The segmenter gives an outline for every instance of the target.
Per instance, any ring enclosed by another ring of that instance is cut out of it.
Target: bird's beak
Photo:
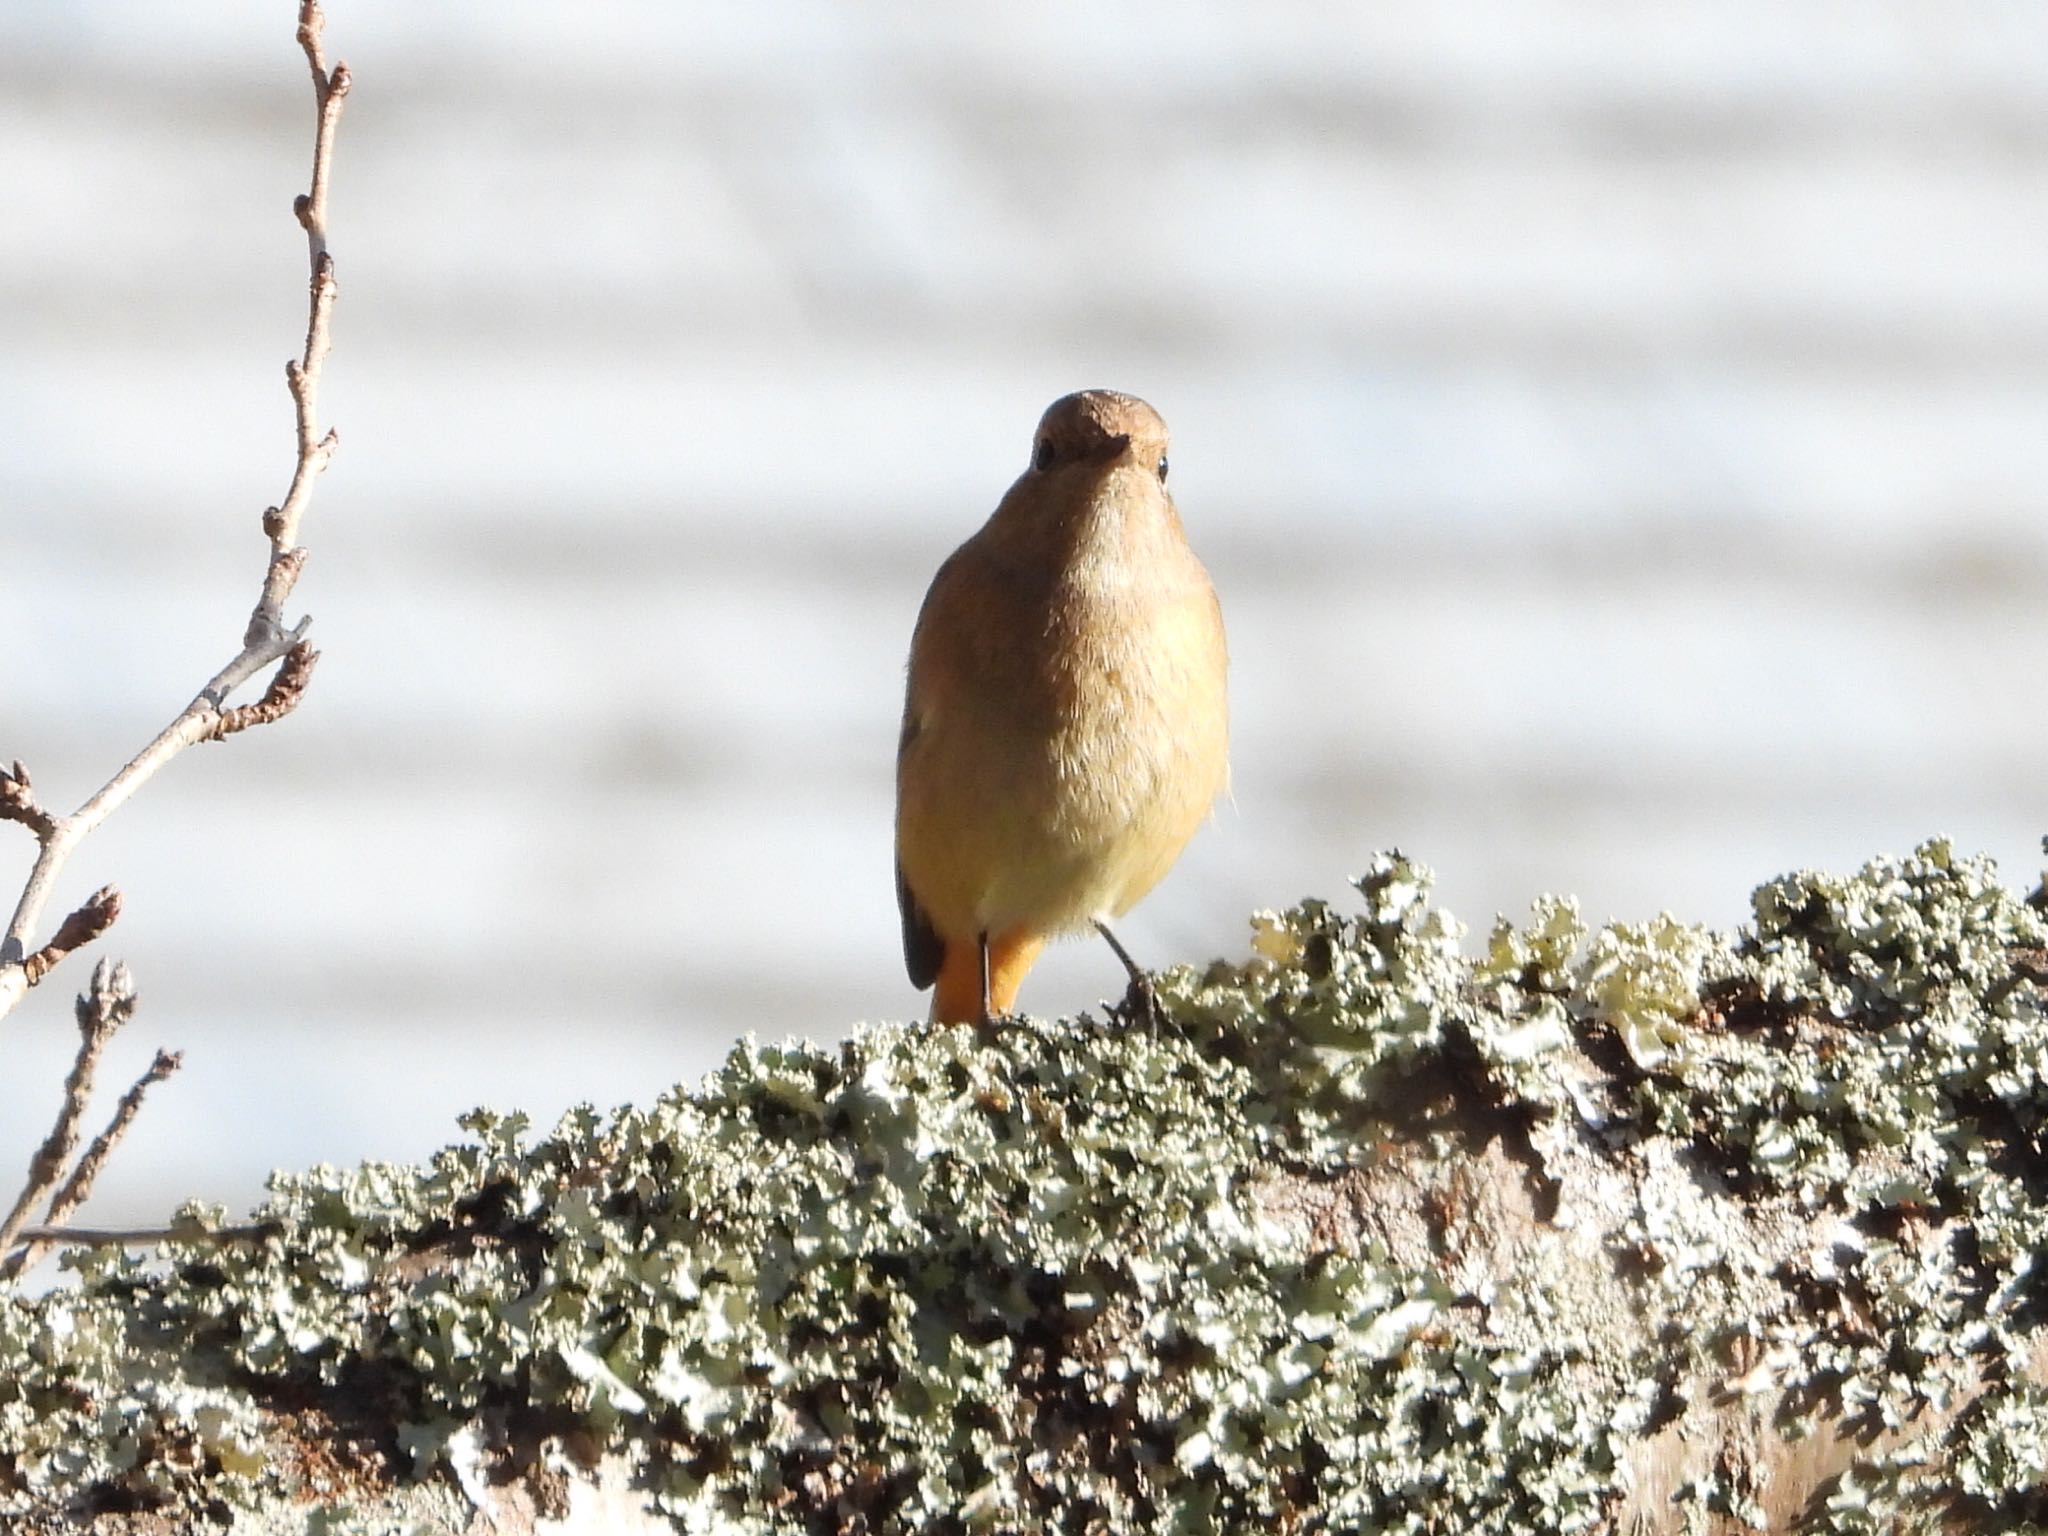
[[[1130,434],[1116,434],[1106,439],[1090,457],[1093,462],[1105,464],[1111,463],[1120,458],[1128,451],[1131,443]]]

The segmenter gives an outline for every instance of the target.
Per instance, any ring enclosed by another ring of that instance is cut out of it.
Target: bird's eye
[[[1163,454],[1157,465],[1157,476],[1163,484],[1168,478],[1169,460]]]
[[[1033,468],[1039,471],[1044,471],[1050,468],[1054,460],[1054,446],[1050,436],[1039,439],[1035,446],[1033,457]]]

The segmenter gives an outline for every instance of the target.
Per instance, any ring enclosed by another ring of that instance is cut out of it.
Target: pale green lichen
[[[1685,1048],[1692,1024],[1701,1010],[1701,990],[1719,948],[1716,936],[1695,926],[1683,924],[1667,913],[1646,924],[1614,924],[1595,936],[1577,976],[1597,1017],[1615,1031],[1638,1067],[1648,1070],[1663,1066]]]
[[[151,1507],[197,1526],[309,1484],[306,1469],[266,1455],[284,1422],[312,1442],[338,1422],[394,1427],[337,1474],[320,1519],[339,1532],[395,1478],[452,1479],[463,1488],[608,1450],[628,1454],[682,1531],[1603,1530],[1627,1496],[1631,1451],[1706,1390],[1756,1405],[1785,1436],[1827,1420],[1891,1434],[1822,1492],[1811,1529],[1931,1529],[1945,1516],[2013,1530],[2042,1513],[2048,1413],[2030,1373],[2043,1350],[2048,1032],[2036,967],[2048,962],[2048,923],[1976,861],[1937,843],[1843,879],[1803,873],[1763,887],[1750,930],[1726,937],[1664,919],[1588,932],[1573,904],[1548,899],[1469,958],[1461,925],[1430,905],[1428,872],[1396,855],[1373,863],[1354,913],[1316,902],[1255,918],[1252,959],[1162,978],[1163,1030],[1092,1020],[973,1031],[878,1025],[837,1047],[744,1045],[697,1090],[609,1116],[579,1110],[541,1138],[519,1116],[482,1113],[428,1167],[320,1169],[275,1179],[261,1242],[79,1259],[77,1288],[0,1304],[0,1514],[24,1523]],[[1332,1232],[1290,1215],[1272,1193],[1392,1175],[1391,1137],[1413,1134],[1430,1230],[1421,1250],[1367,1226]],[[1482,1144],[1523,1147],[1538,1210],[1510,1248],[1497,1210],[1460,1212],[1460,1179]],[[1711,1465],[1678,1488],[1682,1518],[1701,1531],[1762,1519],[1761,1490],[1741,1467]],[[1468,1117],[1417,1117],[1431,1095],[1467,1105]]]

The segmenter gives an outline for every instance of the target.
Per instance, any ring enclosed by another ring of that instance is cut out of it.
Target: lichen
[[[1396,855],[1373,861],[1352,911],[1318,901],[1255,916],[1250,958],[1161,977],[1162,1027],[1094,1017],[972,1030],[877,1024],[836,1046],[743,1044],[698,1088],[606,1116],[579,1108],[548,1133],[484,1110],[426,1167],[319,1168],[273,1179],[259,1238],[77,1255],[72,1285],[0,1303],[0,1515],[25,1523],[136,1509],[223,1525],[282,1498],[315,1499],[336,1532],[411,1478],[470,1492],[623,1454],[680,1531],[1610,1530],[1644,1479],[1644,1447],[1696,1415],[1737,1413],[1770,1443],[1836,1428],[1864,1440],[1799,1515],[1810,1530],[2015,1529],[2043,1514],[2048,1412],[2043,1393],[2048,920],[1940,842],[1841,878],[1801,872],[1762,887],[1750,927],[1725,935],[1664,919],[1589,931],[1571,902],[1548,899],[1468,956],[1463,926],[1430,904],[1428,871]],[[1664,1518],[1698,1531],[1769,1527],[1772,1491],[1757,1464],[1727,1455],[1682,1463]]]

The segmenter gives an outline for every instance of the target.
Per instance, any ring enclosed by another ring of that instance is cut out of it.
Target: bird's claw
[[[974,1022],[973,1027],[978,1036],[986,1040],[992,1040],[1008,1030],[1018,1027],[1024,1020],[1026,1016],[1018,1012],[985,1012]]]
[[[1149,975],[1139,970],[1134,970],[1123,998],[1114,1011],[1119,1022],[1131,1026],[1141,1025],[1155,1035],[1165,1027],[1167,1020],[1155,987]]]

